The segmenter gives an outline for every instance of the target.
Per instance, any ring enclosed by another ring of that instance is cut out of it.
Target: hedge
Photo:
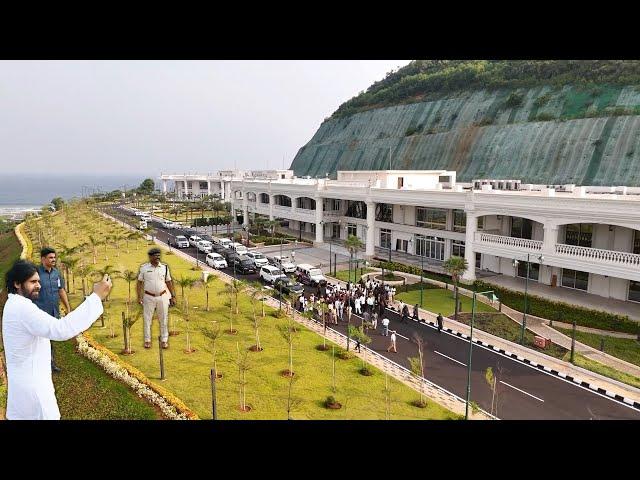
[[[564,303],[556,302],[532,295],[528,295],[527,302],[528,306],[527,313],[538,317],[562,322],[571,323],[575,320],[577,325],[588,327],[634,334],[640,330],[640,324],[629,319],[629,317],[596,310],[588,309]],[[522,312],[524,308],[524,293],[506,289],[477,280],[473,283],[476,290],[493,290],[503,304]]]
[[[416,275],[421,275],[421,268],[416,266],[403,264],[396,262],[381,261],[376,265],[374,266],[388,270],[413,274]],[[426,270],[422,270],[422,277],[451,284],[453,283],[451,276],[433,272]],[[378,257],[376,260],[380,260]]]

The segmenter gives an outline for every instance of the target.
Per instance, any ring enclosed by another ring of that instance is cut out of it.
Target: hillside
[[[425,61],[414,62],[374,84],[366,91],[340,106],[333,116],[325,121],[310,141],[298,151],[291,167],[297,175],[324,176],[328,173],[333,176],[337,170],[396,169],[451,169],[457,171],[459,182],[481,177],[516,178],[535,183],[573,183],[587,185],[619,185],[640,186],[640,62],[601,61],[593,62],[543,61],[505,62]]]

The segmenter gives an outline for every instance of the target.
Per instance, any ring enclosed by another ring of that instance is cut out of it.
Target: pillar
[[[316,197],[315,223],[316,225],[316,243],[323,243],[324,236],[323,227],[323,223],[321,223],[323,220],[323,199],[320,197]]]
[[[273,211],[274,203],[273,196],[270,192],[269,194],[269,220],[274,220],[274,216]]]
[[[550,225],[544,224],[543,251],[544,254],[555,254],[555,247],[557,243],[558,233],[558,225]]]
[[[211,194],[211,181],[209,180],[207,180],[207,195],[210,196]]]
[[[162,180],[163,186],[163,193],[166,194],[167,192],[167,180],[165,179]]]
[[[473,248],[474,244],[475,235],[477,228],[477,216],[472,212],[466,211],[466,227],[465,250],[465,257],[468,267],[462,277],[463,280],[470,283],[476,280],[475,272],[475,249]]]
[[[376,205],[373,201],[366,204],[367,210],[367,228],[366,237],[365,252],[366,256],[371,257],[375,255],[375,214]]]
[[[249,225],[248,208],[248,201],[247,192],[244,191],[242,192],[243,198],[242,202],[243,206],[243,225],[245,226]]]

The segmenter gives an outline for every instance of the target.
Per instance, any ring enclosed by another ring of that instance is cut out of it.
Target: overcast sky
[[[334,112],[339,105],[384,77],[387,72],[407,64],[408,60],[374,61],[317,61],[0,61],[0,162],[4,173],[29,172],[67,174],[77,173],[144,174],[156,176],[161,173],[210,172],[220,169],[243,168],[251,169],[280,168],[288,168],[299,148],[309,141],[323,120]]]

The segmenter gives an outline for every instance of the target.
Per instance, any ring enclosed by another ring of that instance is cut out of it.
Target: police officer
[[[61,299],[66,312],[70,314],[71,310],[65,288],[64,278],[60,274],[59,270],[55,267],[57,262],[56,251],[50,247],[45,247],[41,249],[41,265],[37,269],[40,279],[41,288],[38,299],[33,302],[42,310],[55,318],[60,318],[59,304]],[[55,363],[53,345],[51,343],[51,366],[52,372],[60,372],[61,370]]]
[[[144,331],[144,348],[151,348],[151,324],[153,315],[157,308],[160,327],[162,348],[168,348],[168,307],[175,305],[175,292],[170,272],[168,265],[160,262],[161,250],[155,247],[148,250],[149,262],[142,265],[139,272],[137,286],[137,295],[138,301],[143,307]]]

